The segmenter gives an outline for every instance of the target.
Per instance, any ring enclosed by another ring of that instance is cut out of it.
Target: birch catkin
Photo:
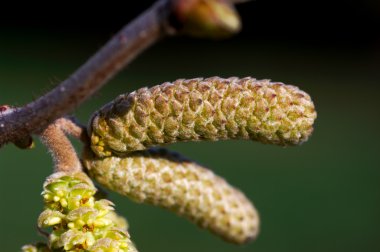
[[[307,140],[313,130],[312,126],[316,116],[313,103],[308,95],[294,86],[271,82],[267,80],[257,80],[249,77],[241,79],[235,78],[225,79],[215,77],[206,79],[178,80],[172,83],[167,83],[149,88],[143,88],[129,94],[120,96],[94,114],[89,127],[91,138],[91,148],[100,157],[111,156],[112,154],[121,155],[128,152],[145,149],[152,146],[173,143],[179,141],[219,140],[224,139],[249,139],[279,145],[295,145]]]
[[[259,216],[252,204],[243,193],[229,185],[226,181],[208,170],[193,162],[188,161],[175,154],[162,150],[151,150],[136,152],[123,157],[112,156],[105,158],[97,158],[90,150],[84,152],[84,164],[91,176],[104,186],[119,193],[130,197],[139,202],[148,203],[166,208],[186,217],[200,226],[210,230],[226,240],[240,244],[244,243],[256,237],[259,230]]]

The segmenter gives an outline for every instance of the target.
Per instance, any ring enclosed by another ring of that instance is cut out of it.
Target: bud
[[[16,146],[21,149],[31,149],[35,147],[35,144],[32,137],[28,135],[27,135],[23,137],[20,137],[18,140],[14,141],[15,146]]]
[[[234,139],[249,139],[283,146],[299,144],[307,140],[313,130],[312,126],[316,116],[313,103],[308,95],[294,86],[271,82],[267,80],[257,80],[249,77],[241,79],[235,78],[224,79],[216,77],[206,79],[178,80],[173,83],[167,83],[149,88],[143,88],[129,94],[121,95],[94,114],[89,126],[89,130],[91,137],[91,149],[100,157],[111,156],[112,154],[122,156],[123,153],[146,149],[152,146],[184,141],[190,141]]]
[[[228,241],[241,244],[255,238],[259,230],[259,217],[257,211],[243,193],[229,185],[226,181],[208,170],[193,162],[187,160],[174,153],[170,153],[162,150],[151,150],[129,154],[123,158],[113,156],[102,159],[97,157],[89,150],[84,152],[83,162],[90,175],[105,187],[133,199],[138,202],[151,204],[171,210],[180,215],[213,232]]]
[[[177,25],[179,30],[188,35],[197,37],[212,38],[222,38],[232,36],[241,30],[241,23],[239,15],[232,4],[225,0],[181,0],[179,1],[175,1],[174,12],[175,21],[174,25]]]

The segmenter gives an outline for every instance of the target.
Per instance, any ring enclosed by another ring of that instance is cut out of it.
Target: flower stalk
[[[57,173],[58,171],[65,172],[77,172],[81,171],[82,167],[79,159],[73,146],[67,137],[64,132],[65,126],[64,122],[67,120],[62,118],[57,120],[45,128],[42,132],[40,136],[41,140],[48,149],[53,159],[54,165],[54,169]]]

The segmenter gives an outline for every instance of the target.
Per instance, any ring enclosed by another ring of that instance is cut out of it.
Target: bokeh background
[[[175,144],[168,147],[204,164],[245,192],[261,213],[262,223],[261,234],[256,241],[242,247],[228,244],[167,211],[150,206],[136,204],[113,193],[109,196],[116,204],[117,210],[128,218],[131,228],[131,234],[140,251],[197,251],[240,252],[367,251],[380,251],[380,164],[379,159],[380,125],[380,68],[380,1],[286,1],[258,0],[238,6],[245,28],[239,36],[223,41],[210,41],[181,38],[165,39],[147,51],[74,113],[85,124],[92,112],[119,94],[129,92],[139,87],[150,86],[179,78],[219,76],[252,76],[260,79],[265,78],[296,85],[310,94],[315,102],[318,114],[314,134],[308,142],[298,147],[284,148],[251,142],[235,141]],[[150,5],[152,1],[127,1],[122,7],[114,0],[102,4],[83,7],[66,3],[20,5],[16,3],[8,8],[2,8],[0,19],[0,104],[22,105],[41,95],[66,78],[127,22]],[[41,190],[44,178],[52,172],[52,163],[44,147],[37,140],[36,149],[20,150],[10,144],[0,149],[0,251],[18,251],[23,244],[41,240],[36,229],[36,220],[42,208]]]

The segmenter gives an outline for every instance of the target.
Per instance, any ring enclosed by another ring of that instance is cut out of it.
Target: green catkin
[[[249,77],[240,79],[235,77],[226,79],[215,77],[206,79],[178,80],[172,83],[167,83],[149,88],[143,88],[129,94],[121,95],[94,114],[90,122],[89,129],[92,150],[100,157],[115,155],[121,156],[129,152],[146,149],[152,146],[172,143],[182,141],[189,141],[233,139],[249,139],[282,146],[299,144],[307,140],[313,130],[312,126],[316,116],[314,106],[309,95],[294,86],[263,80],[258,80]]]
[[[44,190],[42,194],[45,202],[45,209],[40,215],[38,219],[38,224],[39,228],[53,228],[49,237],[48,246],[41,243],[35,246],[31,245],[27,245],[22,248],[24,252],[60,251],[93,252],[137,252],[128,235],[126,221],[124,220],[114,212],[113,203],[105,199],[96,199],[95,196],[97,190],[86,174],[81,172],[75,173],[58,172],[48,177],[44,185]]]
[[[255,208],[243,193],[231,186],[223,179],[217,176],[212,172],[193,162],[186,160],[178,155],[161,149],[156,151],[151,149],[130,154],[124,157],[113,156],[105,158],[97,158],[90,150],[84,151],[83,161],[88,173],[102,185],[109,189],[131,198],[138,202],[153,204],[173,211],[178,214],[187,218],[200,226],[209,230],[228,241],[241,244],[253,239],[257,236],[259,229],[259,217]]]

